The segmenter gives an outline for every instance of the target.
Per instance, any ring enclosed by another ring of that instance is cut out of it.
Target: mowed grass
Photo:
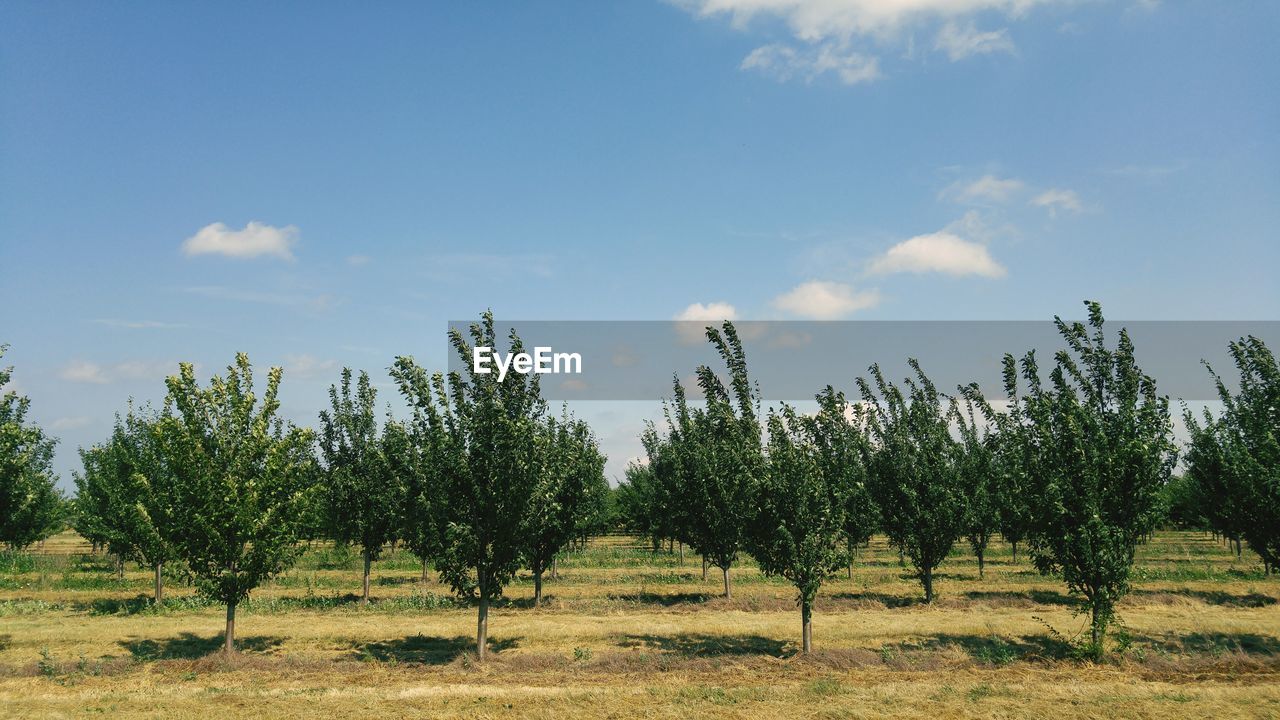
[[[919,584],[879,537],[861,554],[851,579],[842,574],[824,586],[815,613],[815,654],[798,656],[799,617],[789,585],[760,575],[748,559],[733,569],[734,600],[723,600],[718,569],[703,580],[698,558],[656,553],[628,538],[600,538],[561,559],[558,578],[545,581],[546,605],[533,609],[531,577],[519,576],[490,618],[492,659],[480,666],[471,655],[475,609],[430,578],[423,582],[419,562],[404,552],[388,552],[374,567],[373,602],[358,606],[359,556],[329,547],[311,548],[293,569],[255,592],[238,617],[240,654],[229,661],[218,655],[224,613],[172,578],[164,607],[150,604],[151,573],[131,565],[121,581],[107,559],[91,556],[75,535],[58,536],[35,555],[0,555],[0,717],[75,717],[103,713],[129,717],[314,717],[443,715],[457,717],[973,717],[1280,717],[1280,579],[1264,576],[1254,556],[1239,558],[1201,532],[1163,532],[1140,551],[1135,592],[1121,605],[1113,659],[1099,666],[1075,660],[1069,644],[1086,625],[1059,579],[1042,576],[1001,543],[991,549],[983,579],[968,548],[960,545],[938,572],[938,601],[924,606]]]

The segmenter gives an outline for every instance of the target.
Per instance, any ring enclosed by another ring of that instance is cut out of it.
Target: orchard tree
[[[1159,396],[1155,381],[1136,365],[1132,340],[1123,328],[1114,349],[1106,345],[1101,307],[1087,301],[1088,324],[1054,320],[1067,348],[1056,353],[1048,384],[1042,383],[1034,353],[1028,353],[1020,363],[1027,390],[1020,395],[1015,379],[1008,379],[1009,420],[1022,428],[1016,437],[1025,444],[1022,454],[1033,462],[1026,475],[1033,487],[1032,523],[1028,537],[1031,559],[1042,573],[1061,573],[1072,593],[1082,595],[1091,618],[1088,651],[1095,658],[1103,657],[1105,633],[1115,614],[1115,604],[1128,592],[1135,550],[1160,520],[1160,495],[1176,459],[1167,397]]]
[[[390,474],[399,479],[403,485],[398,507],[392,508],[399,523],[396,533],[402,543],[422,562],[422,580],[426,582],[428,567],[431,561],[439,556],[443,543],[444,521],[440,515],[444,509],[432,469],[423,459],[423,451],[427,440],[417,437],[413,423],[405,423],[387,417],[379,443],[381,453]]]
[[[845,505],[841,509],[843,533],[847,548],[849,577],[852,578],[853,563],[858,547],[867,543],[879,527],[880,511],[871,494],[868,481],[868,467],[870,451],[864,410],[847,402],[845,395],[829,386],[816,396],[820,411],[804,420],[821,471],[826,478],[838,488]]]
[[[708,326],[706,336],[727,366],[729,385],[725,385],[711,368],[704,365],[697,368],[697,381],[706,404],[704,408],[693,409],[689,407],[684,389],[677,377],[674,383],[674,415],[669,421],[669,436],[674,464],[675,496],[681,508],[679,523],[691,547],[723,572],[725,598],[732,598],[730,570],[744,544],[747,525],[754,512],[754,489],[764,469],[757,393],[749,378],[744,350],[734,325],[726,320],[721,329]]]
[[[748,522],[748,548],[765,574],[784,577],[796,588],[802,623],[802,652],[808,654],[812,649],[812,610],[814,601],[823,581],[848,562],[848,550],[845,545],[846,469],[824,461],[823,450],[841,442],[829,437],[821,437],[840,424],[847,424],[843,416],[819,422],[801,418],[791,406],[783,405],[782,409],[769,413],[767,463],[755,497],[756,513]]]
[[[984,414],[983,423],[979,422],[978,407],[982,400],[972,395],[975,386],[960,389],[966,396],[964,405],[954,404],[952,414],[960,437],[958,468],[961,475],[961,485],[965,493],[966,516],[964,533],[977,559],[980,579],[985,576],[985,556],[991,536],[997,531],[1000,523],[996,452],[998,435],[987,432],[990,426],[989,413]]]
[[[399,513],[404,503],[405,486],[403,476],[395,471],[385,455],[376,417],[376,393],[366,372],[360,372],[354,392],[351,386],[352,374],[350,368],[343,368],[340,386],[330,386],[330,408],[320,413],[320,448],[324,463],[322,501],[325,511],[325,525],[329,536],[337,542],[358,545],[361,549],[363,564],[361,606],[368,604],[371,566],[381,553],[383,546],[395,539],[401,525]]]
[[[981,396],[975,385],[965,390],[970,399],[981,407],[988,422],[998,428],[993,447],[994,476],[990,488],[995,497],[999,531],[1004,541],[1010,544],[1014,564],[1018,558],[1018,545],[1026,539],[1032,527],[1032,503],[1035,486],[1032,481],[1038,474],[1035,446],[1028,436],[1028,428],[1017,422],[1010,422],[1013,417],[1002,413],[997,414]],[[1018,376],[1017,361],[1009,354],[1002,359],[1002,374],[1005,386],[1016,385]]]
[[[552,419],[540,430],[538,463],[543,470],[532,494],[524,522],[525,545],[524,556],[534,578],[534,605],[541,605],[543,574],[551,565],[556,556],[579,532],[578,522],[586,511],[597,479],[603,481],[604,458],[587,424],[566,414],[559,419]]]
[[[66,515],[65,501],[56,486],[51,464],[56,440],[47,436],[42,429],[27,421],[30,400],[11,389],[4,390],[11,380],[12,367],[0,367],[0,452],[0,542],[14,549],[20,549],[50,536],[62,528]],[[8,345],[0,345],[0,359],[8,349]]]
[[[616,508],[623,530],[638,537],[647,539],[656,553],[664,541],[671,535],[663,522],[670,520],[670,515],[663,515],[657,495],[658,490],[655,469],[651,463],[640,463],[632,462],[625,469],[623,478],[616,490]]]
[[[131,408],[123,418],[118,416],[111,437],[105,442],[80,452],[84,472],[75,476],[77,494],[74,503],[76,512],[75,527],[85,537],[102,544],[122,561],[126,558],[137,561],[152,570],[154,579],[154,603],[161,604],[164,598],[164,568],[175,555],[174,547],[166,538],[181,530],[174,525],[172,509],[159,491],[171,484],[159,475],[168,471],[158,452],[155,432],[159,417],[148,411],[136,412]]]
[[[950,402],[930,381],[915,360],[911,358],[910,363],[916,377],[905,380],[906,392],[886,380],[878,366],[869,368],[876,388],[860,377],[858,381],[865,407],[869,409],[868,425],[874,446],[869,468],[873,494],[881,511],[883,527],[891,542],[908,557],[923,587],[926,604],[934,599],[933,573],[966,530],[967,508],[960,449],[951,435],[949,424]]]
[[[1225,534],[1243,538],[1262,560],[1267,575],[1280,568],[1280,365],[1262,340],[1252,336],[1230,343],[1229,350],[1240,376],[1238,392],[1232,393],[1220,376],[1209,368],[1224,408],[1220,419],[1207,414],[1202,425],[1188,412],[1184,413],[1192,439],[1188,457],[1188,472],[1211,525]]]
[[[234,652],[236,606],[261,582],[289,567],[299,552],[316,475],[312,431],[295,427],[278,417],[281,368],[271,368],[261,401],[255,395],[249,358],[241,352],[223,377],[215,376],[206,389],[197,384],[192,364],[182,362],[178,374],[167,378],[168,404],[175,410],[160,419],[155,432],[166,469],[151,480],[165,503],[172,509],[173,527],[167,538],[190,569],[202,594],[226,605],[225,653]]]
[[[497,373],[477,373],[472,363],[472,346],[496,348],[498,341],[491,312],[469,328],[470,340],[456,329],[450,329],[450,341],[465,367],[464,372],[430,376],[410,358],[398,357],[391,372],[414,413],[414,436],[421,445],[423,462],[435,477],[431,484],[438,488],[444,532],[436,563],[443,579],[459,594],[478,596],[476,652],[481,661],[487,656],[488,614],[491,601],[499,596],[520,565],[525,549],[526,516],[543,470],[539,445],[547,413],[536,373],[510,373],[500,382]],[[513,330],[508,336],[510,353],[524,353],[524,346]]]

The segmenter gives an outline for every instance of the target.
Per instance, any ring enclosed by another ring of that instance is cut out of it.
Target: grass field
[[[553,718],[826,717],[1280,717],[1280,579],[1265,576],[1252,555],[1239,559],[1204,533],[1165,532],[1140,551],[1135,592],[1121,605],[1117,653],[1101,666],[1073,659],[1069,641],[1087,626],[1057,578],[1041,576],[998,543],[980,580],[973,557],[962,547],[939,569],[937,602],[925,607],[918,584],[880,539],[863,553],[851,579],[840,576],[824,587],[815,612],[813,656],[796,655],[801,623],[789,585],[762,577],[748,561],[733,570],[734,600],[725,602],[716,570],[703,582],[698,560],[653,553],[626,538],[602,538],[562,559],[558,580],[547,580],[545,607],[531,608],[532,579],[520,576],[490,618],[492,659],[480,666],[471,657],[475,612],[432,580],[423,583],[416,559],[393,552],[376,564],[372,604],[357,605],[359,557],[325,547],[309,551],[294,569],[255,592],[238,617],[239,656],[219,656],[222,609],[203,602],[174,579],[164,608],[150,606],[150,573],[132,566],[121,581],[107,558],[93,557],[73,534],[51,539],[39,555],[0,555],[0,716],[44,718],[111,714],[128,717],[384,717],[417,716]]]

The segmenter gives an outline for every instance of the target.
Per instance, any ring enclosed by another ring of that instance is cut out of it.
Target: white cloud
[[[978,31],[972,20],[964,25],[951,20],[942,26],[935,39],[935,50],[945,52],[950,60],[954,62],[976,55],[1000,52],[1012,53],[1015,49],[1013,42],[1008,36],[1007,28],[991,31]]]
[[[60,378],[69,382],[96,384],[106,384],[110,382],[101,366],[84,360],[73,360],[65,366],[59,374]]]
[[[54,431],[62,431],[76,429],[87,426],[92,422],[91,418],[84,416],[76,416],[72,417],[63,417],[55,419],[49,424],[49,428]]]
[[[1015,178],[1000,178],[990,173],[975,180],[956,182],[942,191],[941,196],[963,204],[969,204],[977,202],[984,202],[1001,203],[1006,202],[1014,195],[1020,192],[1025,188],[1025,184],[1020,180]]]
[[[195,234],[184,241],[182,249],[188,256],[212,254],[235,258],[251,258],[267,255],[287,260],[295,260],[291,247],[297,242],[298,230],[295,226],[276,227],[252,220],[242,230],[233,230],[223,223],[216,222],[202,228]]]
[[[1083,208],[1082,204],[1078,196],[1074,191],[1059,189],[1050,189],[1031,199],[1031,204],[1040,207],[1046,208],[1051,217],[1056,217],[1058,210],[1068,211],[1074,213],[1080,212]]]
[[[337,369],[337,361],[330,359],[322,359],[309,354],[286,355],[283,368],[286,376],[297,378],[308,378],[330,373]]]
[[[850,85],[872,81],[880,77],[879,65],[877,59],[849,49],[846,43],[833,42],[799,50],[784,44],[770,44],[754,49],[742,62],[740,68],[744,70],[757,70],[780,81],[786,81],[797,77],[809,82],[826,73],[833,73],[843,84]]]
[[[804,283],[775,298],[771,303],[778,309],[795,316],[811,319],[822,320],[840,319],[858,311],[876,306],[881,299],[877,290],[856,291],[849,285],[836,282],[812,280]]]
[[[737,310],[732,304],[725,302],[712,302],[707,304],[695,303],[688,306],[673,318],[678,321],[713,321],[736,320],[738,316]]]
[[[995,278],[1004,276],[1007,270],[992,258],[986,246],[965,240],[948,230],[916,236],[895,245],[872,261],[868,270],[874,274],[887,274],[904,272],[917,273],[935,272],[955,276],[976,275]]]

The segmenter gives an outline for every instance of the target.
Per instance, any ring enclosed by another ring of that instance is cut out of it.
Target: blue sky
[[[284,411],[310,425],[343,364],[370,370],[380,382],[398,353],[441,366],[445,321],[473,317],[486,308],[511,319],[663,319],[674,318],[1038,319],[1078,314],[1080,299],[1099,299],[1110,317],[1138,319],[1274,319],[1280,316],[1280,132],[1280,4],[1038,0],[691,0],[686,2],[449,4],[8,2],[0,6],[0,330],[18,389],[33,398],[33,415],[62,440],[56,466],[68,486],[78,447],[99,440],[129,398],[161,400],[164,376],[181,360],[196,361],[206,376],[246,350],[257,365],[284,365]],[[652,404],[578,407],[597,426],[616,474],[637,449],[634,437]]]

